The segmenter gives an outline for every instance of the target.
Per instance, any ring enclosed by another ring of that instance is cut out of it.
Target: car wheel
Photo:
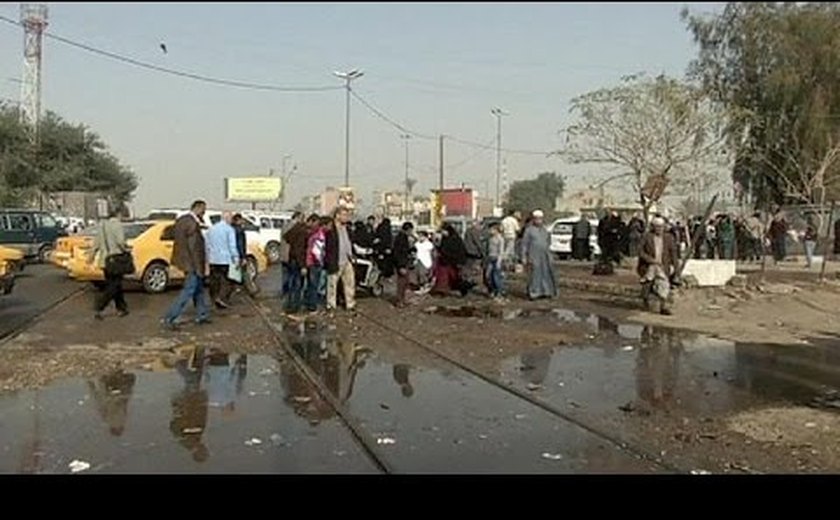
[[[371,290],[371,294],[375,297],[377,298],[381,297],[384,293],[384,285],[380,282],[376,282],[378,283],[374,284]]]
[[[269,263],[274,264],[280,261],[280,257],[281,253],[280,249],[280,244],[276,242],[270,242],[266,247],[265,252],[268,259]]]
[[[142,278],[142,284],[145,291],[152,294],[156,294],[163,293],[169,285],[169,278],[168,267],[162,263],[152,263],[145,271]]]
[[[52,245],[43,245],[39,250],[38,255],[38,259],[40,263],[48,263],[50,259],[50,256],[54,249]]]

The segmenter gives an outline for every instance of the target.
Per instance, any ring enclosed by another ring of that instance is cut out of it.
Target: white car
[[[263,235],[259,227],[246,217],[245,229],[246,239],[248,243],[257,243],[272,263],[266,247],[270,241],[270,237]],[[175,220],[181,216],[189,212],[189,210],[179,209],[161,209],[151,211],[146,218],[146,220]],[[206,210],[204,218],[205,224],[209,226],[217,223],[221,220],[223,212],[216,210]]]
[[[580,221],[580,216],[575,217],[569,217],[556,220],[551,226],[550,230],[551,236],[550,251],[554,253],[559,259],[565,259],[570,257],[572,253],[572,243],[573,229],[575,224]],[[590,247],[594,258],[599,256],[601,253],[598,243],[597,236],[598,219],[589,219],[591,228],[590,239]]]
[[[257,227],[260,237],[259,241],[270,263],[277,263],[280,259],[281,236],[283,232],[288,226],[292,219],[292,213],[281,213],[275,214],[261,213],[250,211],[245,211],[241,213],[246,219]]]

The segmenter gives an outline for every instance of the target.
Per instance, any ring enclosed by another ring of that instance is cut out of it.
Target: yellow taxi
[[[136,272],[125,278],[140,282],[147,293],[162,293],[171,285],[181,281],[185,278],[185,274],[170,264],[174,245],[173,234],[174,220],[161,221],[131,222],[124,223],[124,232],[126,240],[132,251]],[[103,271],[94,264],[88,262],[88,257],[93,245],[93,237],[88,237],[83,243],[73,246],[69,257],[66,261],[66,268],[70,277],[78,281],[88,281],[93,282],[105,280]],[[248,244],[247,257],[249,277],[253,280],[268,268],[268,259],[257,244]]]
[[[24,258],[23,252],[16,249],[0,246],[0,294],[7,295],[11,293],[14,286],[15,274],[23,266]]]
[[[78,234],[60,238],[56,240],[55,246],[49,257],[50,263],[58,267],[66,269],[70,258],[73,253],[73,249],[78,246],[92,246],[93,238],[97,231],[97,227],[89,227]]]

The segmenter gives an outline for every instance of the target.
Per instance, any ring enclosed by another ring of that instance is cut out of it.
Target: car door
[[[9,212],[5,214],[6,224],[6,228],[4,245],[23,251],[25,255],[30,256],[36,254],[37,250],[35,246],[36,230],[35,222],[32,214],[27,212]]]
[[[160,235],[160,246],[164,249],[164,254],[169,266],[169,273],[170,279],[177,280],[184,279],[186,275],[172,264],[174,245],[174,232],[175,224],[173,223],[164,227]]]

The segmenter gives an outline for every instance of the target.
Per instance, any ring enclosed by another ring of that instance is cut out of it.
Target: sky
[[[490,109],[502,107],[502,147],[519,150],[551,151],[563,145],[559,131],[571,122],[568,102],[577,95],[618,83],[623,75],[641,72],[682,77],[697,51],[679,13],[684,6],[695,12],[720,11],[722,3],[300,3],[49,3],[49,32],[85,44],[164,67],[225,79],[282,86],[343,86],[332,72],[360,69],[365,75],[352,83],[354,91],[387,116],[412,131],[433,136],[441,134],[493,145],[497,122]],[[200,197],[219,207],[224,203],[223,178],[265,175],[271,169],[298,166],[287,187],[289,203],[344,182],[345,91],[299,92],[253,90],[208,84],[142,69],[45,38],[43,65],[43,107],[74,123],[83,122],[103,137],[113,153],[141,179],[133,206],[138,213],[157,207],[183,206]],[[369,199],[373,190],[402,190],[405,174],[405,148],[399,132],[352,98],[350,181],[362,198]],[[495,195],[496,152],[445,140],[446,185],[467,184],[488,195]],[[570,189],[581,188],[605,173],[596,166],[571,166],[556,157],[504,153],[505,171],[510,182],[553,170],[565,176]],[[0,23],[0,97],[18,98],[22,65],[22,30]],[[438,184],[438,141],[415,138],[409,140],[409,174],[419,182],[414,193],[426,193]],[[17,20],[19,4],[3,3],[0,14]]]

